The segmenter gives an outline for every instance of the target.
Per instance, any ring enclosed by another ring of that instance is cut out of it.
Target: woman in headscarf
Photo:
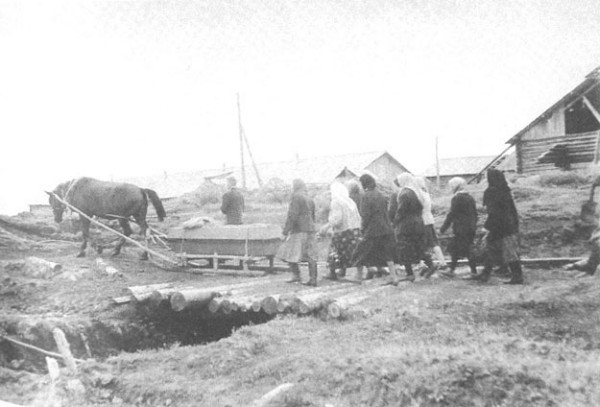
[[[432,275],[435,270],[431,257],[427,250],[425,232],[425,226],[423,220],[423,198],[414,176],[409,173],[403,173],[398,176],[395,182],[400,189],[396,196],[392,198],[389,208],[390,217],[394,226],[397,245],[397,261],[405,267],[407,281],[414,281],[415,279],[411,264],[419,263],[423,259],[428,267],[422,271],[422,275],[428,278]]]
[[[445,268],[447,267],[446,263],[435,229],[435,221],[432,212],[432,202],[428,187],[427,186],[427,180],[423,177],[419,177],[415,179],[420,189],[423,207],[422,215],[425,228],[425,239],[427,248],[432,251],[440,267]]]
[[[349,192],[349,196],[355,203],[358,209],[360,206],[363,192],[360,184],[355,180],[349,180],[346,184],[347,188]]]
[[[299,263],[303,261],[308,262],[309,274],[309,280],[306,285],[316,286],[317,282],[317,263],[315,216],[315,205],[313,200],[308,197],[307,190],[304,182],[300,179],[294,179],[292,189],[292,195],[284,228],[283,233],[285,240],[278,250],[277,257],[281,259],[289,264],[292,275],[291,283],[300,282],[300,274]]]
[[[477,226],[477,212],[475,200],[465,189],[466,181],[460,177],[454,177],[448,183],[449,190],[454,194],[451,203],[450,209],[442,226],[439,232],[444,233],[451,225],[454,234],[448,246],[448,250],[451,256],[451,262],[449,271],[442,273],[447,276],[453,277],[459,259],[466,257],[468,261],[472,274],[477,274],[476,264],[472,252],[472,247],[476,232]]]
[[[319,234],[324,236],[329,230],[333,232],[327,263],[330,273],[329,278],[333,280],[337,279],[336,269],[340,269],[340,276],[345,276],[346,268],[351,267],[352,255],[354,250],[360,238],[360,223],[361,221],[358,209],[355,203],[349,196],[348,190],[342,183],[335,182],[330,185],[331,201],[328,222],[320,229]]]
[[[484,267],[483,272],[473,278],[483,282],[489,279],[495,260],[507,265],[511,272],[511,278],[506,284],[523,284],[523,279],[519,253],[518,232],[519,221],[517,212],[511,192],[503,173],[495,169],[488,169],[487,174],[488,188],[484,191],[483,203],[488,213],[484,226],[487,231]]]
[[[364,173],[359,179],[364,191],[359,210],[361,218],[361,225],[362,239],[358,244],[353,254],[352,260],[352,264],[357,267],[357,279],[362,282],[364,267],[376,267],[380,269],[387,264],[391,278],[390,284],[397,285],[399,280],[394,262],[394,239],[393,230],[388,216],[387,207],[387,200],[376,188],[376,182],[373,176]]]

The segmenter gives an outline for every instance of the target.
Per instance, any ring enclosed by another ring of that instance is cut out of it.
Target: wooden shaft
[[[44,355],[60,359],[63,359],[63,356],[61,354],[49,351],[43,349],[17,340],[0,334],[0,339],[2,339],[24,348],[35,351]],[[78,362],[84,362],[79,359],[74,360]]]

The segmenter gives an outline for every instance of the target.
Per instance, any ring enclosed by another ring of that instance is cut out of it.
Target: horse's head
[[[66,208],[66,206],[55,197],[58,196],[62,199],[64,196],[65,191],[64,190],[64,184],[60,184],[59,186],[52,191],[52,193],[48,193],[49,197],[49,203],[51,206],[53,211],[55,222],[58,223],[62,222],[63,218],[63,214]]]

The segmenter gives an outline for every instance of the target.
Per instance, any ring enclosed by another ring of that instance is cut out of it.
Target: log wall
[[[526,174],[538,173],[558,169],[552,164],[539,164],[537,161],[540,156],[548,151],[555,145],[559,143],[564,143],[568,144],[571,155],[577,162],[572,165],[572,169],[584,168],[595,162],[597,157],[598,141],[600,131],[593,132],[567,135],[552,137],[526,139],[522,139],[519,143],[517,151],[519,155],[518,166],[518,172]]]

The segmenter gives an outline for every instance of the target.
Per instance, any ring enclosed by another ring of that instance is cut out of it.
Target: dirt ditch
[[[161,307],[157,309],[130,304],[129,314],[125,319],[113,320],[86,319],[78,318],[74,319],[39,317],[20,315],[5,317],[0,320],[0,334],[8,339],[0,338],[0,365],[35,372],[45,373],[47,369],[44,355],[37,351],[29,349],[14,343],[12,339],[52,352],[58,352],[52,331],[56,328],[61,329],[65,334],[75,358],[101,360],[121,352],[134,352],[139,350],[164,348],[176,343],[183,345],[192,345],[209,343],[229,336],[234,331],[243,326],[267,322],[275,317],[261,312],[257,313],[249,313],[233,312],[228,315],[219,315],[191,310],[177,312]]]

